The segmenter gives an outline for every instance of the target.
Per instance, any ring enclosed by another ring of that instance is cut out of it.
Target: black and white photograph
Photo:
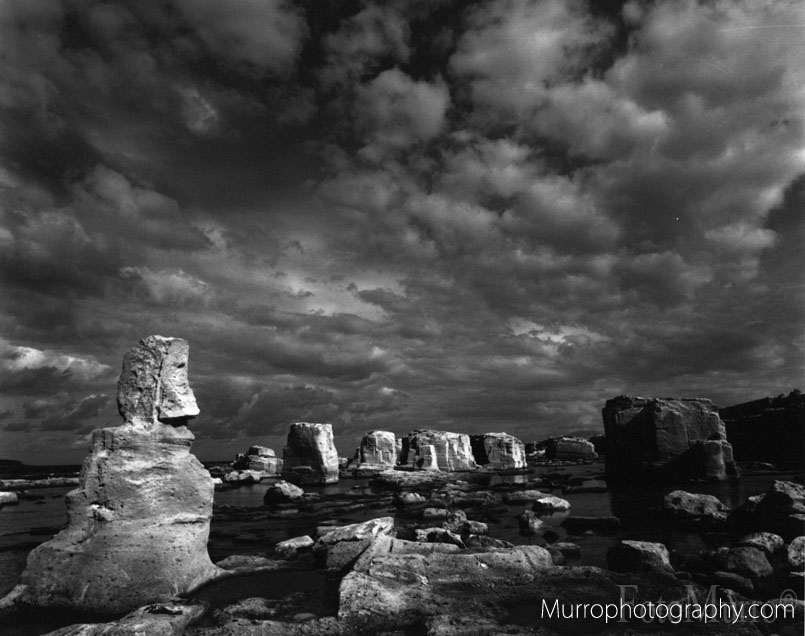
[[[0,634],[7,636],[802,636],[805,626],[805,5],[802,0],[0,0]]]

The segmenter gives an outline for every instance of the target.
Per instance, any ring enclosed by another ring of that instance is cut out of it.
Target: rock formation
[[[698,398],[670,398],[662,399],[621,396],[607,401],[602,412],[607,443],[606,470],[608,479],[625,480],[638,478],[659,479],[678,479],[688,477],[723,479],[736,472],[730,444],[726,440],[725,427],[718,414],[717,408],[710,400]]]
[[[194,437],[185,424],[200,412],[187,379],[188,342],[180,339],[150,336],[125,355],[118,387],[118,405],[125,424],[93,432],[91,450],[82,467],[79,488],[67,494],[68,527],[30,553],[18,590],[21,602],[42,607],[55,607],[101,614],[120,614],[148,603],[171,599],[204,583],[220,571],[209,560],[207,544],[213,499],[213,479],[189,450]]]
[[[504,433],[487,433],[487,434],[471,436],[471,448],[476,463],[493,470],[504,470],[521,469],[526,467],[526,459],[524,443],[515,437]]]
[[[298,485],[309,484],[321,484],[336,483],[339,478],[339,459],[333,440],[332,424],[320,423],[298,422],[292,424],[287,439],[287,444],[283,452],[283,459],[284,463],[282,473],[283,479]]]
[[[789,394],[765,398],[721,409],[719,413],[725,424],[728,439],[732,445],[736,461],[751,461],[770,462],[780,466],[805,467],[805,394],[799,391],[793,391]]]
[[[394,468],[397,462],[396,437],[393,432],[383,431],[371,431],[362,438],[359,450],[359,466],[362,468],[374,467],[381,468]]]
[[[584,438],[576,437],[561,437],[549,440],[546,446],[546,458],[559,461],[568,461],[592,459],[596,459],[597,455],[593,443]]]
[[[232,465],[232,470],[244,470],[261,471],[270,475],[277,475],[282,473],[283,460],[276,457],[275,452],[270,448],[259,446],[251,446],[244,455],[239,453]]]
[[[454,471],[473,470],[477,467],[472,453],[469,435],[450,432],[425,429],[413,430],[403,439],[402,450],[400,457],[400,465],[409,466],[415,468],[432,467],[432,456],[430,451],[426,450],[426,446],[432,446],[435,454],[435,463],[441,471]]]

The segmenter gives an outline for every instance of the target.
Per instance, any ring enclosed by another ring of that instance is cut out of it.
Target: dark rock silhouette
[[[751,461],[770,462],[780,467],[791,466],[805,467],[805,394],[796,390],[788,394],[764,398],[720,409],[719,414],[725,424],[727,436],[732,445],[736,461]]]
[[[732,448],[726,440],[726,430],[719,416],[717,407],[709,400],[701,398],[649,398],[622,396],[608,400],[602,412],[607,441],[606,468],[607,478],[611,480],[705,478],[720,480],[737,473],[732,455]]]

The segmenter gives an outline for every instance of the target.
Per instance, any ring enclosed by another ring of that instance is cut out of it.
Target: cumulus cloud
[[[377,159],[382,156],[383,151],[404,149],[418,142],[427,140],[435,136],[443,128],[445,115],[449,102],[449,91],[443,82],[417,82],[396,68],[382,73],[360,89],[358,96],[358,108],[366,119],[363,124],[367,129],[364,137],[371,143],[361,151],[364,156]]]
[[[724,404],[796,388],[804,361],[802,269],[805,123],[799,2],[628,2],[621,6],[559,1],[289,4],[282,2],[116,2],[16,3],[0,16],[0,135],[0,243],[2,412],[10,413],[0,444],[32,438],[26,431],[45,427],[69,449],[83,447],[86,430],[114,418],[110,390],[122,353],[149,332],[191,340],[191,379],[203,413],[194,422],[201,456],[217,459],[261,438],[280,445],[287,424],[298,419],[332,420],[340,447],[349,448],[365,430],[433,426],[468,432],[503,430],[529,438],[599,425],[602,400],[619,393],[707,395]]]
[[[214,55],[222,57],[233,64],[248,62],[258,71],[286,74],[293,68],[307,31],[304,21],[291,4],[281,0],[234,0],[225,4],[212,0],[176,0],[175,4],[193,26],[201,39]]]

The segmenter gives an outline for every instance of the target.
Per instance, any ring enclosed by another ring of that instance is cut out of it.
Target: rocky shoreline
[[[792,635],[802,633],[805,572],[805,487],[791,480],[777,479],[764,491],[733,504],[701,490],[739,475],[718,409],[705,399],[617,397],[604,406],[606,462],[602,468],[591,441],[564,437],[529,445],[503,432],[474,436],[420,428],[398,438],[388,430],[367,432],[352,459],[337,456],[331,424],[312,422],[294,423],[281,459],[270,449],[256,445],[211,476],[189,451],[193,438],[186,424],[199,412],[187,380],[188,345],[180,339],[151,336],[126,355],[117,392],[123,425],[96,431],[77,486],[68,496],[69,526],[30,553],[20,584],[0,602],[0,625],[12,627],[42,612],[64,613],[64,626],[50,636],[161,634],[207,636],[230,634],[367,634],[444,636],[510,634],[644,633]],[[773,621],[645,621],[632,615],[624,625],[593,614],[578,616],[579,608],[622,606],[627,589],[630,607],[657,604],[692,607],[697,601],[727,604],[733,612],[762,604],[773,611],[784,596],[786,607]],[[213,505],[214,488],[264,483],[262,506]],[[639,531],[632,516],[652,520],[673,533],[701,536],[697,549]],[[587,497],[611,497],[612,509],[594,516],[573,505]],[[655,484],[651,497],[630,507],[623,504],[640,485]],[[599,565],[584,565],[589,545],[606,546]],[[210,559],[210,545],[228,541],[226,554]],[[670,474],[685,481],[685,489],[663,487]],[[583,477],[565,469],[590,468]]]

